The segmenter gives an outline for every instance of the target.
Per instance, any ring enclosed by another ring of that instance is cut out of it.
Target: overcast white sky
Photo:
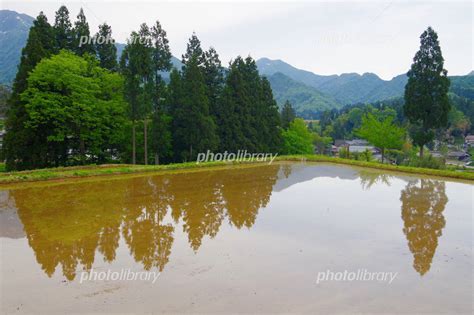
[[[290,2],[286,1],[171,1],[43,1],[27,0],[5,1],[0,2],[1,9],[10,9],[36,17],[42,10],[53,24],[55,12],[62,3],[68,6],[72,21],[76,18],[79,8],[83,7],[92,32],[95,33],[99,24],[105,22],[112,26],[113,34],[117,42],[124,42],[132,30],[136,30],[143,21],[150,25],[158,19],[167,32],[173,54],[179,58],[186,48],[187,41],[192,32],[196,32],[204,47],[214,46],[225,65],[237,55],[250,55],[256,59],[263,57],[283,60],[299,68],[322,74],[338,74],[346,72],[374,72],[384,79],[389,79],[408,70],[413,57],[419,46],[419,36],[429,24],[438,32],[445,61],[445,67],[451,75],[463,75],[473,70],[473,5],[471,1],[335,1],[331,2],[313,1]]]

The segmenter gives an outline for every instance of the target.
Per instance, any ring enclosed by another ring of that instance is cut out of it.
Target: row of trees
[[[9,102],[3,153],[9,169],[22,169],[90,163],[103,163],[111,160],[143,164],[176,161],[191,161],[201,152],[208,150],[262,152],[279,152],[283,143],[278,110],[268,79],[260,77],[255,62],[251,57],[234,59],[226,70],[222,65],[216,50],[212,47],[205,51],[195,33],[190,37],[186,52],[182,57],[182,69],[172,68],[170,48],[166,33],[158,21],[150,27],[143,23],[138,31],[132,32],[118,63],[116,47],[111,40],[92,41],[80,39],[90,37],[89,27],[82,8],[73,27],[66,7],[62,6],[57,12],[54,25],[50,25],[42,12],[34,21],[21,60]],[[111,39],[111,27],[103,23],[95,36]],[[161,74],[170,71],[170,81],[166,83]]]
[[[194,33],[188,43],[186,52],[182,57],[182,71],[172,68],[170,75],[170,81],[167,86],[159,73],[171,69],[171,57],[165,32],[158,22],[151,29],[144,23],[138,32],[132,33],[131,37],[140,39],[130,42],[125,48],[120,61],[120,67],[125,79],[125,94],[130,107],[130,118],[132,122],[132,163],[137,162],[136,135],[135,125],[139,121],[143,127],[143,161],[146,165],[150,160],[149,150],[156,163],[161,160],[170,161],[187,161],[194,160],[199,152],[217,150],[234,152],[245,149],[249,152],[278,152],[281,146],[280,121],[277,104],[274,99],[270,85],[266,78],[260,77],[254,60],[250,57],[244,58],[238,57],[230,63],[229,68],[224,70],[216,50],[212,47],[204,51],[198,38]],[[152,122],[150,142],[148,134],[148,120]]]

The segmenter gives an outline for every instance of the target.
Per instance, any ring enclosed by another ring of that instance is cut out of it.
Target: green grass
[[[183,170],[243,164],[266,163],[264,162],[254,162],[244,161],[242,162],[213,162],[199,163],[193,162],[162,165],[133,165],[121,164],[93,165],[70,167],[63,167],[15,172],[0,172],[0,184],[4,184],[20,182],[26,182],[50,180],[60,180],[72,178],[80,178],[96,176],[127,174],[135,174],[149,172],[157,172],[173,170]],[[455,170],[441,170],[420,168],[383,164],[376,162],[368,162],[337,158],[319,155],[290,155],[277,157],[276,161],[303,161],[320,162],[342,164],[383,170],[400,172],[423,175],[436,176],[474,181],[474,172]],[[4,164],[0,167],[4,169]]]

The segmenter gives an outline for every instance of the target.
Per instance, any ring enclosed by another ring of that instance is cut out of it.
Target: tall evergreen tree
[[[181,74],[176,68],[173,68],[170,73],[170,81],[167,87],[166,100],[166,106],[165,110],[170,113],[171,117],[175,117],[177,113],[182,107],[180,104],[182,102],[184,95],[184,91]]]
[[[154,156],[155,164],[159,164],[160,158],[165,158],[171,156],[171,132],[170,130],[171,118],[165,110],[164,102],[165,96],[165,83],[161,76],[161,72],[166,71],[170,71],[172,66],[171,61],[171,54],[169,46],[169,42],[166,35],[166,31],[162,27],[158,20],[155,25],[151,28],[152,50],[152,69],[154,76],[154,80],[152,118],[152,149]]]
[[[174,145],[176,157],[181,160],[188,161],[194,160],[198,153],[216,149],[218,144],[218,138],[216,132],[216,125],[209,113],[209,102],[204,77],[200,65],[200,54],[197,53],[190,56],[183,68],[182,89],[182,98],[176,101],[173,120],[173,133],[175,137]]]
[[[141,117],[141,107],[140,109],[141,102],[140,98],[141,92],[141,79],[140,52],[139,41],[135,39],[139,36],[137,32],[132,32],[131,38],[122,53],[120,63],[120,70],[124,77],[124,90],[125,98],[129,105],[128,112],[132,125],[132,164],[136,164],[136,126],[137,122]]]
[[[182,56],[183,70],[186,66],[188,62],[189,63],[192,58],[195,57],[197,62],[197,64],[200,68],[203,65],[204,61],[204,56],[200,41],[194,31],[187,45],[186,53]]]
[[[27,79],[29,74],[42,59],[49,56],[55,52],[55,39],[52,26],[48,22],[46,17],[41,11],[31,27],[25,47],[23,49],[17,74],[13,83],[12,94],[8,102],[9,108],[5,125],[6,131],[2,149],[7,168],[10,170],[31,168],[34,165],[41,164],[41,160],[47,155],[48,148],[42,144],[38,142],[38,136],[25,128],[24,123],[27,118],[27,114],[25,110],[25,105],[20,98],[20,94],[24,92],[27,86]]]
[[[218,104],[218,108],[217,112],[221,150],[226,150],[230,151],[245,150],[253,152],[279,151],[282,141],[279,128],[280,124],[280,119],[277,106],[268,80],[260,78],[255,61],[248,56],[245,60],[238,56],[230,65],[221,99]]]
[[[278,106],[273,96],[273,92],[269,81],[264,76],[261,81],[261,100],[263,108],[262,112],[262,116],[260,119],[260,125],[263,127],[260,138],[261,144],[260,146],[262,151],[267,152],[279,152],[282,145],[282,140],[280,128],[281,124],[280,115],[278,111]]]
[[[222,92],[224,81],[224,77],[223,68],[220,61],[219,56],[214,48],[210,46],[209,50],[204,53],[204,64],[203,71],[207,87],[208,96],[209,100],[209,107],[210,113],[215,120],[217,117],[217,113],[218,99]]]
[[[451,108],[448,96],[450,82],[447,76],[447,70],[444,69],[444,61],[438,39],[437,33],[430,27],[421,35],[421,44],[419,50],[414,57],[414,61],[408,74],[408,82],[405,88],[405,99],[404,112],[412,126],[410,133],[414,143],[420,146],[420,156],[423,156],[423,146],[434,138],[434,131],[438,128],[446,127],[448,122],[448,114]]]
[[[91,40],[89,26],[85,16],[82,7],[77,17],[77,20],[74,25],[73,34],[73,51],[77,54],[81,56],[87,53],[92,54],[90,55],[95,55],[95,51],[94,46]],[[84,43],[84,39],[81,43],[81,38],[86,38],[87,42]]]
[[[241,71],[241,66],[243,62],[242,57],[237,57],[234,61],[230,63],[220,101],[217,109],[218,131],[220,141],[219,150],[222,152],[226,150],[232,152],[236,152],[241,149],[245,149],[245,139],[242,126],[243,116],[243,111],[246,101],[246,89]]]
[[[262,123],[261,119],[265,111],[261,99],[261,79],[255,61],[250,56],[246,57],[242,66],[242,72],[246,90],[246,100],[244,108],[244,116],[243,127],[244,135],[247,141],[246,149],[252,152],[262,152],[261,130],[264,126]]]
[[[288,128],[290,123],[296,118],[296,115],[294,110],[290,102],[287,100],[284,105],[281,111],[281,122],[282,128],[286,129]]]
[[[140,104],[141,106],[140,117],[143,121],[144,143],[143,142],[144,150],[144,164],[148,164],[148,121],[153,108],[153,103],[155,91],[154,90],[156,87],[154,83],[155,75],[153,49],[153,41],[150,28],[144,23],[140,26],[138,42],[140,68],[139,75],[141,84],[140,95]]]
[[[57,53],[59,50],[64,49],[74,50],[74,43],[73,45],[74,38],[73,34],[72,25],[69,16],[69,12],[66,6],[63,5],[56,11],[54,28],[55,36],[55,42],[56,40],[55,47]]]
[[[100,67],[113,71],[116,71],[118,67],[117,62],[117,49],[114,43],[112,36],[112,30],[110,26],[104,23],[99,26],[99,32],[95,35],[96,41],[95,48],[99,61]]]

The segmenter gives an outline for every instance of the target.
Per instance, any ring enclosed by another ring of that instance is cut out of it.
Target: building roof
[[[366,151],[367,150],[371,151],[375,151],[375,148],[373,146],[359,145],[353,145],[349,146],[349,152],[354,153],[354,152],[358,152],[361,153]]]

